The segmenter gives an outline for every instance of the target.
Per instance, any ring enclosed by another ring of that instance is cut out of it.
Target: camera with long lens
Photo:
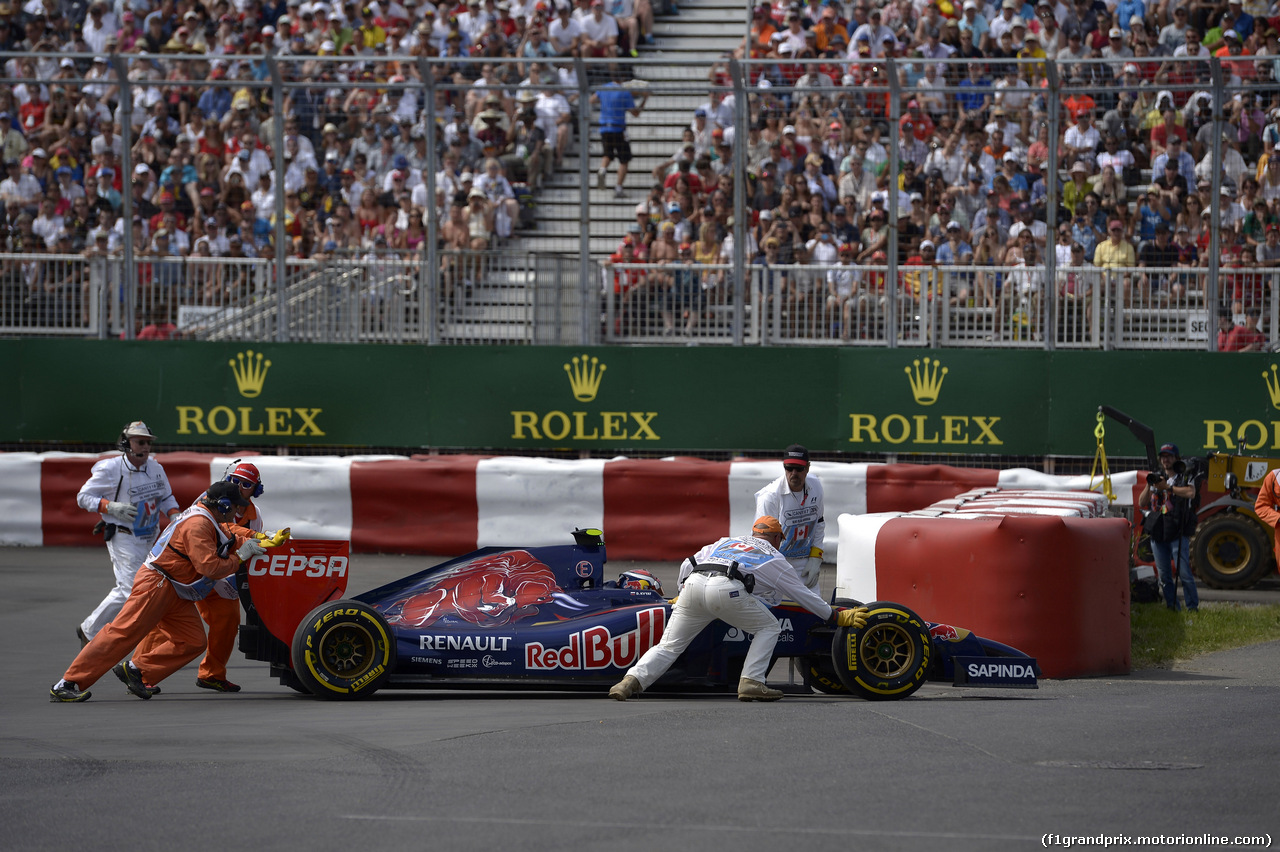
[[[1154,488],[1162,485],[1165,481],[1165,477],[1157,473],[1148,473],[1146,479],[1148,486]]]

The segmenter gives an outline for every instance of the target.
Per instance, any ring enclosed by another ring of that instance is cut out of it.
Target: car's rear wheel
[[[837,627],[832,646],[832,661],[841,681],[851,694],[870,700],[897,700],[913,694],[926,680],[932,656],[932,643],[926,622],[905,606],[888,602],[874,602],[867,605],[869,610],[866,624],[862,629]]]
[[[312,694],[322,698],[337,699],[364,698],[374,693],[388,678],[394,666],[394,636],[382,615],[372,608],[358,601],[341,600],[321,605],[311,612],[298,627],[292,643],[292,660],[294,672],[303,686]]]

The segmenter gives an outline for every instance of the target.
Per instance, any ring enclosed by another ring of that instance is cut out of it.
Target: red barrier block
[[[867,513],[894,512],[910,512],[976,488],[994,487],[998,485],[999,470],[961,468],[939,465],[892,464],[888,465],[868,465],[867,470]]]
[[[41,464],[41,493],[43,542],[45,546],[89,546],[102,543],[102,539],[92,535],[91,531],[98,517],[77,507],[75,497],[90,475],[92,467],[99,457],[45,457]],[[180,509],[184,509],[210,486],[210,455],[190,452],[157,453],[155,459],[164,467]]]
[[[74,501],[82,485],[87,481],[96,457],[44,457],[41,462],[41,497],[43,542],[45,546],[88,546],[102,543],[102,539],[92,535],[91,530],[99,518],[83,510]]]
[[[1128,563],[1129,523],[1121,518],[1085,519],[1018,515],[988,520],[905,517],[890,520],[880,529],[875,548],[877,597],[906,604],[927,619],[963,627],[1037,657],[1045,677],[1058,678],[1126,674],[1130,671],[1130,632]]]
[[[352,524],[351,543],[353,552],[462,554],[475,549],[478,537],[478,508],[476,494],[476,465],[482,457],[467,455],[416,456],[408,460],[358,461],[351,463],[350,478]]]
[[[618,558],[664,561],[682,560],[727,533],[730,523],[728,480],[731,463],[682,458],[673,460],[621,460],[606,462],[603,475],[604,529],[608,550]]]

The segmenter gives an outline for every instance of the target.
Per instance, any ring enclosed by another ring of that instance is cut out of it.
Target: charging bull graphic
[[[451,615],[481,627],[500,626],[535,615],[540,611],[536,605],[550,603],[562,593],[550,568],[524,550],[513,550],[482,557],[459,566],[443,575],[428,588],[392,603],[386,612],[388,623],[423,628]]]

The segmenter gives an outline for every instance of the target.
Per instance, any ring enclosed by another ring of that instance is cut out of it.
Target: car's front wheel
[[[354,600],[340,600],[321,605],[308,614],[295,632],[291,652],[294,673],[305,688],[317,697],[333,699],[351,699],[368,697],[383,685],[394,667],[395,644],[393,635],[385,619],[373,608]]]
[[[853,695],[870,700],[897,700],[913,694],[926,681],[932,656],[932,642],[926,623],[911,610],[899,604],[887,602],[875,602],[866,605],[869,610],[866,625],[860,629],[841,627],[836,630],[832,646],[832,660],[842,683]]]

